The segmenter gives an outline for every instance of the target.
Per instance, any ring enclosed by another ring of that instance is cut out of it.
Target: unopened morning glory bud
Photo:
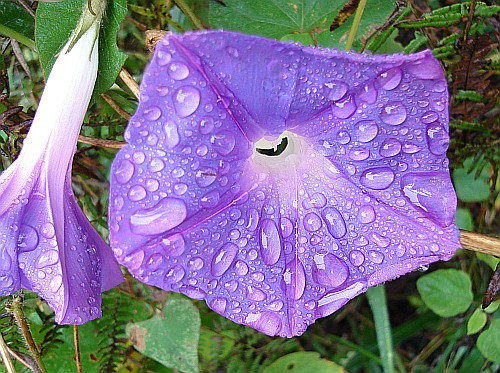
[[[118,264],[111,251],[86,218],[74,197],[71,179],[72,162],[77,140],[92,93],[97,76],[98,60],[97,41],[99,28],[96,20],[86,31],[81,29],[81,37],[72,39],[59,54],[48,79],[37,111],[19,156],[13,164],[0,175],[0,295],[9,295],[23,288],[33,290],[46,300],[55,313],[55,321],[59,323],[80,324],[101,316],[101,293],[115,286],[122,281],[122,275]]]
[[[370,287],[437,261],[450,259],[459,245],[459,232],[454,223],[456,198],[449,174],[446,152],[448,145],[448,87],[440,63],[427,51],[411,55],[370,56],[296,45],[231,32],[211,31],[178,35],[170,34],[158,43],[151,62],[143,78],[139,106],[124,135],[129,144],[119,152],[112,165],[109,220],[111,245],[120,263],[142,282],[205,301],[211,309],[238,323],[248,325],[267,334],[289,337],[302,334],[315,319],[331,314]]]

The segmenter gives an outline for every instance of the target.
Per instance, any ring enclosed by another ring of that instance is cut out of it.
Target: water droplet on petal
[[[43,252],[39,257],[35,266],[38,270],[39,269],[56,264],[59,260],[59,256],[57,251],[55,250],[49,250],[44,252]]]
[[[364,171],[360,178],[360,183],[364,186],[371,189],[376,190],[380,190],[387,189],[394,181],[395,176],[393,171],[387,167],[379,167],[375,168],[372,168]]]
[[[301,298],[304,292],[305,288],[305,283],[306,281],[304,268],[301,262],[297,257],[295,259],[287,263],[283,275],[282,287],[288,299],[297,300]]]
[[[428,124],[426,130],[426,134],[429,151],[433,154],[437,155],[441,155],[445,154],[448,148],[449,142],[449,137],[447,133],[444,129],[440,124],[436,122],[433,124]]]
[[[380,74],[376,79],[376,80],[381,87],[386,90],[392,90],[399,86],[401,82],[402,78],[402,71],[399,67],[394,67]]]
[[[247,288],[246,297],[250,300],[259,302],[265,300],[267,297],[265,293],[261,290],[256,287],[249,285]]]
[[[390,102],[385,105],[382,110],[380,115],[380,119],[385,123],[389,125],[400,125],[406,120],[407,114],[406,110],[403,104],[398,101]]]
[[[369,259],[375,264],[380,264],[382,263],[384,259],[384,255],[381,253],[377,251],[369,251],[368,254]]]
[[[210,300],[209,305],[210,308],[217,312],[221,314],[224,314],[227,306],[227,300],[226,298],[218,297]]]
[[[172,57],[170,53],[164,51],[158,50],[156,54],[156,61],[158,65],[163,66],[167,65],[171,60]]]
[[[157,158],[153,158],[149,164],[148,166],[148,170],[151,172],[158,172],[164,169],[165,165],[163,161],[161,159]]]
[[[190,86],[185,86],[180,88],[174,93],[174,97],[173,102],[175,111],[180,118],[184,118],[190,116],[196,111],[199,106],[201,97],[198,89],[194,87]]]
[[[437,113],[433,111],[427,111],[427,112],[423,114],[421,119],[422,123],[427,124],[429,124],[438,121],[439,117]]]
[[[375,121],[371,120],[364,120],[356,123],[354,127],[354,135],[358,141],[366,143],[371,141],[377,136],[378,132],[378,127]]]
[[[364,283],[360,282],[356,282],[340,290],[326,293],[323,297],[318,300],[318,306],[316,312],[316,317],[324,317],[329,315],[337,310],[350,300],[362,292],[363,292],[366,287]]]
[[[130,216],[130,224],[132,232],[141,235],[156,235],[167,231],[177,226],[183,222],[187,215],[187,209],[183,200],[168,197],[161,200],[153,207],[146,209],[140,209]]]
[[[58,275],[54,275],[51,280],[49,286],[50,291],[54,293],[55,293],[59,290],[62,285],[62,276]]]
[[[303,224],[305,229],[310,232],[314,232],[319,230],[321,228],[322,224],[320,217],[316,214],[312,212],[310,212],[305,215],[303,219]]]
[[[164,126],[164,131],[166,135],[165,141],[165,145],[168,149],[172,149],[178,144],[180,140],[178,132],[178,128],[174,121],[170,120],[167,120]]]
[[[24,224],[20,227],[17,245],[19,252],[28,252],[33,250],[37,247],[39,240],[38,234],[34,228],[28,225]]]
[[[272,311],[278,312],[279,311],[283,308],[284,304],[284,302],[280,300],[275,300],[267,305],[266,308]]]
[[[246,226],[247,229],[252,232],[257,228],[259,220],[259,212],[254,208],[253,208],[249,210],[248,215],[248,222]]]
[[[213,135],[210,140],[213,145],[214,150],[216,150],[219,154],[223,155],[227,155],[232,152],[235,146],[236,141],[234,136],[231,132],[227,131],[220,131]]]
[[[213,190],[206,193],[206,194],[201,197],[200,202],[201,206],[205,208],[211,208],[216,207],[219,202],[220,198],[220,194],[217,190]]]
[[[167,271],[164,277],[164,281],[167,283],[172,284],[177,283],[182,280],[185,274],[185,271],[183,267],[179,265],[175,265]]]
[[[184,63],[180,62],[174,62],[169,65],[168,69],[168,73],[172,79],[180,81],[181,80],[183,80],[187,78],[189,74],[189,69]]]
[[[415,144],[408,142],[406,142],[402,144],[402,149],[403,153],[409,154],[413,154],[418,152],[423,148]]]
[[[215,253],[212,259],[211,266],[211,274],[217,277],[221,276],[228,270],[236,256],[238,252],[238,246],[230,242],[227,242]]]
[[[160,267],[163,262],[163,256],[159,253],[154,253],[145,260],[145,266],[151,271],[155,271]]]
[[[196,300],[201,300],[205,299],[207,295],[205,291],[200,288],[192,286],[182,286],[177,290],[181,293],[184,294],[189,297]]]
[[[325,286],[334,288],[343,284],[347,279],[349,275],[349,270],[347,265],[333,254],[321,255],[318,254],[314,256],[314,264],[312,270],[312,276],[314,281],[319,284]]]
[[[321,208],[325,206],[327,202],[326,197],[321,193],[317,192],[317,193],[312,194],[309,198],[303,201],[302,204],[305,209],[317,208]]]
[[[175,234],[161,240],[164,247],[165,254],[170,257],[177,257],[183,254],[185,247],[185,242],[184,238],[182,234]]]
[[[357,214],[357,218],[361,223],[366,224],[373,222],[375,219],[376,215],[375,211],[373,207],[369,205],[365,205],[360,207]]]
[[[273,265],[277,263],[280,257],[282,248],[282,239],[275,222],[270,219],[263,219],[261,222],[259,232],[259,242],[261,249],[261,254],[263,262],[268,266]]]
[[[368,149],[362,148],[351,148],[349,152],[349,156],[352,160],[357,161],[361,161],[365,160],[370,157],[370,152]]]
[[[358,100],[367,104],[374,104],[377,100],[377,98],[378,94],[376,89],[372,82],[368,82],[362,87],[357,96]]]
[[[237,262],[236,260],[234,267],[235,267],[235,271],[238,275],[243,276],[244,276],[248,273],[249,269],[248,265],[243,261],[239,260]]]
[[[194,257],[190,259],[187,264],[190,270],[191,269],[192,271],[196,271],[204,267],[204,262],[202,258],[198,257]]]
[[[401,142],[396,139],[392,138],[388,138],[381,144],[379,152],[383,157],[391,157],[396,155],[400,153],[401,152],[402,146]]]
[[[134,171],[134,167],[133,163],[128,160],[124,159],[126,160],[121,160],[121,161],[118,166],[118,167],[114,173],[114,176],[118,183],[124,184],[128,183],[131,179],[133,175]]]
[[[162,113],[160,108],[156,106],[152,106],[144,110],[143,114],[145,119],[152,121],[155,121],[161,117]]]
[[[49,239],[55,236],[55,229],[53,224],[49,222],[46,223],[44,223],[41,227],[41,233],[44,237]]]
[[[353,98],[351,95],[347,95],[346,97],[338,101],[335,101],[332,105],[332,113],[338,118],[342,119],[346,119],[353,115],[357,108]]]
[[[383,248],[387,247],[390,243],[390,239],[379,234],[375,232],[372,232],[370,235],[370,241]]]
[[[282,324],[281,320],[279,316],[271,312],[257,312],[253,313],[249,313],[245,320],[245,324],[267,335],[272,336],[276,335],[282,328]]]
[[[195,175],[195,180],[198,186],[203,187],[207,187],[213,184],[216,179],[217,173],[218,172],[214,169],[209,167],[205,167],[198,170],[197,171]]]
[[[232,293],[236,291],[239,285],[238,281],[234,280],[230,280],[224,284],[224,288],[229,292]]]
[[[323,210],[321,214],[326,224],[327,229],[332,236],[337,239],[342,238],[347,232],[346,224],[341,214],[336,208],[332,207],[328,207]]]
[[[146,190],[140,185],[133,185],[129,190],[128,195],[128,199],[133,202],[136,202],[141,200],[145,198],[147,194]]]
[[[339,142],[339,143],[344,145],[350,142],[351,140],[351,138],[348,132],[344,131],[342,131],[338,133],[337,138]]]
[[[199,128],[199,132],[202,134],[209,134],[214,128],[214,119],[211,117],[203,117],[200,122]]]
[[[324,84],[328,89],[329,87],[329,91],[327,94],[328,99],[332,101],[337,101],[344,97],[346,94],[348,90],[349,86],[344,82],[337,80],[335,80]]]

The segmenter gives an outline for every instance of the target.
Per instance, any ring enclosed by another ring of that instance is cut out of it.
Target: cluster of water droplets
[[[449,221],[454,212],[453,195],[447,169],[446,85],[439,69],[417,66],[435,63],[427,53],[414,57],[351,57],[335,52],[327,57],[293,45],[222,32],[167,37],[159,45],[141,87],[141,103],[124,136],[130,144],[117,155],[112,170],[110,240],[117,258],[136,276],[147,283],[205,300],[212,309],[239,323],[247,324],[269,335],[293,336],[302,333],[315,319],[330,314],[368,287],[442,258],[448,258],[456,246],[447,237],[455,233]],[[283,171],[273,173],[255,165],[253,143],[263,136],[274,139],[287,129],[300,138],[294,154],[283,153],[271,161],[283,164]]]

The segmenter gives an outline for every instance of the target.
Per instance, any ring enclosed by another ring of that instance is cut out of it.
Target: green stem
[[[77,373],[82,373],[83,371],[80,350],[79,336],[78,329],[78,325],[73,325],[73,335],[74,339],[75,355],[76,369],[77,367]]]
[[[394,350],[392,338],[392,333],[389,318],[386,297],[385,288],[383,284],[368,289],[366,293],[373,316],[375,325],[378,345],[382,362],[383,371],[386,373],[395,373],[394,364]]]
[[[12,29],[2,24],[0,24],[0,34],[2,34],[12,39],[14,39],[23,44],[31,49],[35,49],[35,42],[27,37]]]
[[[41,358],[40,353],[32,336],[29,325],[24,315],[22,308],[22,297],[18,296],[14,296],[13,301],[9,305],[8,310],[12,315],[25,341],[27,346],[35,360],[39,368],[42,373],[47,373],[46,368]]]
[[[349,32],[348,38],[346,43],[345,48],[346,51],[351,49],[352,45],[358,29],[359,27],[360,21],[366,5],[367,0],[360,0],[359,4],[357,8],[353,23]]]
[[[194,28],[200,30],[204,30],[205,28],[201,21],[199,19],[194,13],[184,0],[174,0],[175,3],[184,14],[188,17],[192,24]]]

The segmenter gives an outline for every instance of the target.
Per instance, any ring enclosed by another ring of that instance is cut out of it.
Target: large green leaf
[[[296,41],[308,44],[313,44],[315,39],[319,45],[331,47],[340,47],[344,45],[352,23],[352,17],[335,31],[330,32],[329,27],[338,12],[344,4],[346,0],[332,0],[328,1],[310,0],[224,0],[225,6],[217,2],[211,2],[210,22],[213,28],[221,28],[278,39],[288,40],[292,39]],[[382,24],[394,8],[395,0],[369,0],[367,4],[357,34],[357,40],[366,35],[371,28],[378,24]]]
[[[477,342],[477,346],[480,351],[487,359],[492,361],[496,363],[500,363],[500,319],[493,319],[489,327],[483,332],[479,336]]]
[[[40,61],[47,77],[56,59],[59,52],[68,40],[78,21],[85,0],[66,0],[61,2],[39,3],[36,15],[36,43],[40,56]],[[94,91],[94,97],[108,90],[114,82],[127,56],[119,50],[116,44],[116,36],[121,22],[124,18],[127,11],[126,0],[109,0],[99,41],[99,72]]]
[[[13,30],[33,40],[34,34],[34,25],[33,18],[19,5],[14,2],[10,1],[0,0],[0,24]]]
[[[127,328],[127,334],[133,342],[137,350],[168,367],[178,369],[183,372],[198,372],[198,342],[200,334],[200,317],[198,309],[186,298],[176,294],[171,294],[165,307],[162,315],[156,315],[152,318],[142,322],[130,324]]]
[[[490,194],[490,187],[488,183],[488,167],[485,167],[477,179],[475,176],[475,171],[468,172],[473,161],[472,157],[465,160],[463,168],[458,168],[453,171],[453,179],[457,195],[460,200],[464,202],[473,202],[484,201],[488,199]]]
[[[443,317],[447,317],[454,316],[466,311],[470,305],[473,299],[473,294],[471,290],[471,282],[469,277],[465,272],[453,269],[442,269],[423,276],[417,282],[417,288],[425,304],[435,313]]]
[[[315,352],[296,352],[284,356],[275,361],[273,364],[264,369],[264,373],[280,373],[284,372],[295,373],[340,373],[344,372],[343,368],[333,362],[321,358],[319,353]]]

